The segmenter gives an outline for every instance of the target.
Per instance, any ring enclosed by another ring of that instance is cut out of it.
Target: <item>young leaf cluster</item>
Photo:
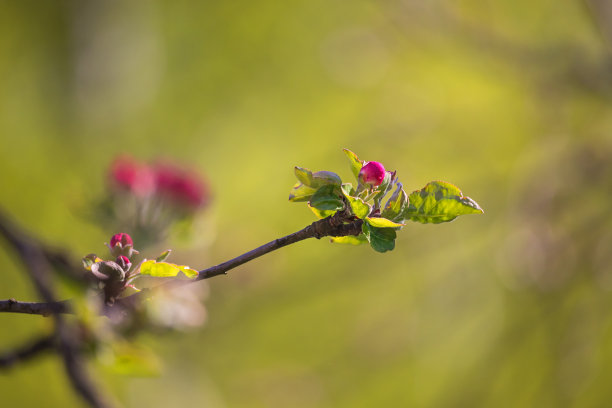
[[[329,171],[312,172],[305,168],[295,166],[295,174],[298,180],[291,190],[289,200],[293,202],[305,202],[318,218],[326,218],[341,212],[345,223],[362,220],[362,232],[356,236],[352,235],[332,238],[332,242],[352,244],[356,245],[368,242],[378,253],[393,250],[395,246],[396,232],[402,228],[407,220],[428,224],[434,224],[451,221],[460,215],[484,212],[475,201],[466,196],[454,185],[441,181],[432,181],[423,188],[408,195],[399,181],[395,171],[386,171],[383,181],[377,186],[363,183],[359,173],[368,162],[359,159],[357,155],[348,149],[343,149],[350,163],[351,170],[357,181],[356,185],[344,183],[337,174]]]

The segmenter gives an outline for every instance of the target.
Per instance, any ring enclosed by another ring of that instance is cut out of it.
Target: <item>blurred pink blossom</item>
[[[148,166],[140,163],[126,156],[120,156],[111,164],[110,171],[110,180],[113,185],[129,191],[137,196],[146,196],[154,193],[156,180],[154,172]]]
[[[169,163],[158,163],[153,168],[156,179],[156,183],[157,193],[175,203],[186,206],[193,209],[200,207],[206,204],[208,200],[208,191],[203,181],[194,172],[180,168],[173,164]]]
[[[170,203],[191,211],[206,205],[209,199],[209,190],[201,178],[193,171],[178,166],[169,162],[162,162],[151,165],[140,163],[127,156],[121,156],[114,161],[110,168],[110,181],[113,187],[123,191],[127,191],[138,197],[157,196],[166,200]]]

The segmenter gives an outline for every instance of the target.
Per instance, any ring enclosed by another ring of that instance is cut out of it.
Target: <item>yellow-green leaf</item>
[[[336,243],[346,244],[357,245],[363,244],[368,242],[367,239],[364,234],[361,234],[357,236],[352,235],[339,237],[333,237],[331,238],[331,242]]]
[[[294,172],[295,174],[297,179],[303,184],[309,187],[314,187],[312,183],[313,181],[313,175],[311,171],[307,169],[296,166],[295,165]]]
[[[316,216],[320,219],[326,218],[333,215],[338,211],[334,210],[321,210],[308,204],[308,206]]]
[[[360,171],[363,166],[363,161],[359,160],[359,159],[355,153],[348,149],[343,149],[344,152],[347,156],[349,160],[350,164],[351,170],[357,180]]]
[[[464,196],[460,189],[450,183],[439,181],[435,181],[427,184],[423,189],[415,191],[409,195],[409,204],[406,208],[403,214],[403,218],[422,223],[439,223],[453,221],[458,215],[482,213],[485,212],[481,208],[475,201],[468,197]]]
[[[199,274],[199,272],[187,266],[183,265],[179,265],[178,267],[187,277],[191,279],[196,278]]]
[[[346,193],[343,188],[344,196],[349,203],[352,213],[359,218],[363,219],[369,215],[371,211],[371,207],[360,198],[351,196]]]
[[[142,263],[140,267],[140,274],[147,275],[155,277],[173,277],[177,276],[182,271],[187,277],[192,278],[197,278],[198,272],[186,266],[182,265],[178,265],[170,263],[164,262],[157,262],[154,260],[149,260]]]
[[[408,197],[403,188],[402,184],[398,182],[397,187],[395,191],[389,199],[385,205],[383,210],[381,214],[382,217],[389,219],[393,221],[403,221],[402,214],[408,202]]]
[[[316,189],[307,186],[301,183],[296,183],[293,187],[289,196],[289,201],[293,202],[297,202],[308,201],[316,191]]]
[[[404,226],[406,224],[397,223],[385,218],[379,217],[366,217],[366,221],[372,226],[379,228],[395,228]]]

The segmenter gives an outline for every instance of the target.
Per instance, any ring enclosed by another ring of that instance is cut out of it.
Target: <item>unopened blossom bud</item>
[[[115,262],[125,271],[129,271],[131,264],[130,259],[123,255],[121,255],[117,257]]]
[[[125,233],[119,233],[114,235],[113,235],[110,240],[110,247],[111,249],[118,245],[119,244],[121,244],[121,247],[125,247],[125,246],[129,245],[133,246],[133,242],[132,239],[129,234]]]
[[[386,172],[384,167],[380,162],[367,162],[361,169],[358,177],[360,182],[374,187],[379,186],[383,181],[385,177]]]
[[[133,247],[133,242],[131,237],[126,233],[119,233],[112,236],[109,243],[106,244],[109,248],[112,255],[116,257],[122,255],[130,259],[133,255],[139,253]]]

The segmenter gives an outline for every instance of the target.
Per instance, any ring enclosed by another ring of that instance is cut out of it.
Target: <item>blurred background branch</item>
[[[70,324],[65,321],[61,315],[63,311],[58,307],[53,307],[51,311],[55,324],[54,336],[58,343],[57,350],[64,363],[65,370],[72,386],[90,406],[98,408],[110,407],[110,404],[90,378],[85,368],[76,331]],[[0,232],[6,241],[10,245],[21,261],[29,275],[33,285],[44,302],[48,305],[57,305],[52,282],[51,269],[44,252],[34,239],[18,229],[16,225],[9,220],[5,214],[0,213]],[[40,341],[28,348],[16,351],[15,355],[23,358],[49,347],[49,342]]]
[[[12,350],[0,354],[0,369],[5,369],[10,368],[18,363],[22,363],[39,356],[43,353],[46,353],[50,351],[54,351],[55,343],[55,335],[48,335],[46,336],[42,336],[30,342],[25,342],[25,344]]]

